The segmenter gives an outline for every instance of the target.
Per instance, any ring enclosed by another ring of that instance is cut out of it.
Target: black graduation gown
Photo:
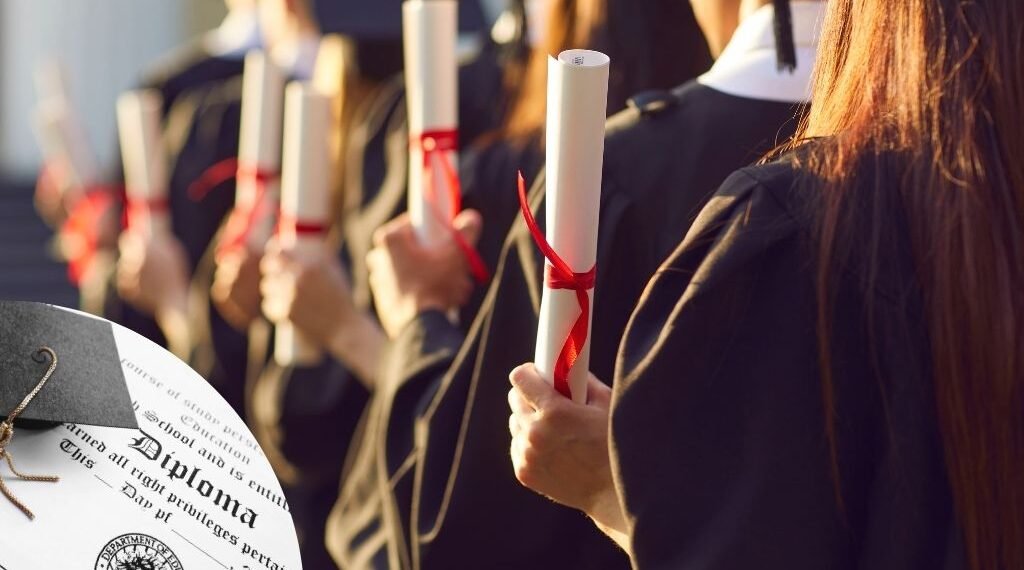
[[[141,82],[141,87],[159,90],[163,99],[163,115],[167,114],[179,96],[202,86],[217,83],[241,75],[244,67],[244,59],[239,56],[223,56],[210,53],[205,38],[200,38],[176,49],[164,58],[158,61],[147,71]]]
[[[341,232],[340,259],[348,270],[351,283],[353,299],[357,307],[368,309],[373,305],[365,259],[372,246],[372,236],[375,230],[404,211],[407,205],[406,190],[408,167],[408,136],[403,77],[399,76],[380,89],[379,93],[367,101],[349,135],[348,154],[345,158],[342,219],[339,225]],[[492,92],[500,76],[492,73],[501,51],[486,49],[476,59],[460,68],[460,84],[469,96],[464,98],[469,104],[460,108],[460,121],[472,138],[464,137],[462,141],[470,141],[497,127],[495,114],[482,111],[483,105],[472,103],[479,94]],[[283,378],[305,373],[299,368],[281,369],[271,362],[267,364],[270,344],[268,336],[262,335],[261,346],[251,352],[249,365],[261,367],[266,363],[266,370],[251,376],[251,383],[264,383],[273,375],[275,385],[287,383],[304,390],[307,382],[285,382]],[[317,450],[311,446],[303,450],[297,444],[293,451],[303,457]],[[336,403],[339,412],[348,415],[352,408],[340,400]],[[298,421],[305,421],[300,405],[294,409]],[[279,422],[288,423],[289,414],[276,414]],[[282,390],[282,403],[289,398],[287,390]],[[317,406],[326,406],[322,399]]]
[[[140,88],[154,89],[160,92],[162,99],[162,115],[165,120],[180,97],[187,94],[193,95],[232,78],[240,76],[243,71],[244,63],[241,58],[215,55],[208,52],[206,40],[198,39],[178,48],[154,64],[151,69],[147,70],[139,84]],[[115,288],[108,287],[106,300],[102,312],[105,317],[128,327],[161,344],[165,342],[162,334],[154,321],[126,304],[116,296]],[[118,151],[116,164],[111,175],[118,181],[123,181],[123,170]],[[171,154],[172,166],[176,161],[176,155]],[[198,255],[192,258],[193,263],[198,262]],[[193,114],[198,110],[193,107]]]
[[[289,501],[299,536],[304,567],[313,570],[335,567],[324,546],[324,525],[337,490],[342,466],[370,394],[353,374],[341,363],[328,356],[317,366],[282,366],[271,360],[272,332],[267,322],[261,321],[251,329],[249,365],[252,370],[247,381],[247,407],[251,428],[275,469]],[[343,183],[345,203],[340,224],[341,239],[334,239],[340,261],[349,268],[353,298],[357,308],[370,308],[371,301],[364,260],[371,246],[372,232],[404,208],[408,142],[401,77],[383,86],[378,94],[368,99],[349,133]]]
[[[234,202],[235,180],[229,180],[208,190],[204,196],[191,195],[189,189],[212,166],[221,161],[238,157],[242,83],[241,76],[186,93],[180,96],[168,115],[165,128],[165,140],[172,155],[177,157],[172,171],[169,195],[173,233],[181,241],[189,258],[191,273],[191,301],[194,308],[189,316],[193,345],[189,362],[228,402],[244,420],[244,377],[247,346],[243,335],[238,334],[213,308],[208,295],[213,275],[213,253],[210,245]]]
[[[466,338],[442,316],[433,312],[420,315],[392,345],[381,381],[392,396],[379,413],[380,439],[346,481],[327,531],[336,558],[356,559],[376,547],[378,560],[391,558],[391,566],[430,568],[477,567],[500,568],[622,568],[628,560],[578,512],[558,506],[524,488],[515,480],[508,457],[507,374],[517,365],[533,359],[543,271],[542,260],[522,222],[516,221],[505,243],[492,284]],[[601,378],[610,379],[620,335],[648,277],[679,241],[704,202],[730,172],[759,158],[794,131],[796,106],[734,97],[691,82],[672,93],[649,94],[609,122],[601,205],[591,369]],[[538,182],[530,195],[535,212],[543,208],[544,186]],[[515,178],[508,179],[508,193],[515,195]]]
[[[816,253],[810,213],[821,182],[799,174],[787,162],[743,170],[727,180],[683,242],[650,283],[624,337],[616,379],[612,413],[612,452],[619,490],[632,528],[634,563],[640,569],[948,569],[965,569],[935,415],[928,342],[900,204],[891,199],[880,209],[864,206],[856,216],[886,215],[882,269],[872,291],[874,310],[865,302],[865,253],[856,248],[868,240],[866,223],[854,222],[854,250],[837,282],[831,338],[838,438],[838,480],[845,511],[839,510],[825,429],[817,336]],[[870,184],[854,201],[865,205],[873,198],[876,171],[861,168],[857,178]]]

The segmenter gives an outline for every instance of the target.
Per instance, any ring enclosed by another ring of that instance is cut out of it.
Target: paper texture
[[[205,380],[165,350],[125,328],[113,324],[113,333],[140,429],[125,429],[67,424],[45,431],[16,430],[10,450],[19,470],[32,474],[59,475],[59,483],[18,481],[1,470],[9,489],[35,513],[33,522],[0,496],[0,567],[9,570],[112,570],[135,569],[172,570],[296,570],[301,568],[297,540],[288,506],[269,464],[241,420]],[[94,318],[76,313],[82,319]]]
[[[84,189],[96,182],[97,178],[96,160],[90,147],[84,128],[67,99],[60,97],[50,97],[38,103],[33,116],[33,127],[46,161],[59,167],[62,174],[66,176],[61,185],[61,190],[71,204],[82,196]]]
[[[596,51],[571,50],[549,59],[546,167],[546,236],[555,251],[578,274],[593,268],[596,258],[609,66],[609,57]],[[574,290],[552,290],[545,286],[540,310],[535,364],[542,375],[552,382],[555,364],[563,345],[580,313],[580,307]],[[586,387],[591,343],[589,334],[587,342],[568,376],[574,402],[586,401]],[[591,313],[593,295],[591,290]]]
[[[140,90],[123,93],[117,100],[118,127],[124,168],[127,197],[130,203],[135,202],[140,210],[148,212],[132,218],[130,222],[141,224],[140,231],[150,237],[170,230],[166,207],[168,177],[167,172],[167,159],[162,140],[161,117],[162,98],[157,90]]]
[[[282,170],[280,243],[286,248],[293,248],[298,255],[313,255],[323,247],[323,233],[296,231],[304,226],[319,226],[325,229],[329,222],[330,194],[330,162],[329,158],[330,102],[328,97],[318,92],[309,84],[294,82],[287,86],[285,100],[284,149]],[[276,327],[275,360],[281,365],[302,364],[315,364],[322,359],[322,350],[306,339],[290,324],[284,323]]]
[[[281,170],[281,137],[284,88],[285,82],[283,72],[261,51],[250,51],[245,58],[239,149],[239,165],[244,168],[255,168],[262,173],[275,174]],[[257,210],[270,212],[279,201],[280,181],[276,175],[268,177],[262,184],[262,197],[259,181],[253,176],[240,176],[236,183],[235,209],[244,215]],[[256,224],[250,230],[247,237],[249,248],[260,252],[272,234],[275,218],[271,214],[256,218]]]
[[[410,135],[408,207],[412,224],[421,240],[427,244],[435,244],[450,237],[446,227],[452,207],[443,168],[436,157],[431,169],[436,197],[436,213],[426,202],[424,153],[417,141],[424,132],[458,131],[458,77],[456,53],[458,7],[456,0],[411,0],[403,3],[403,31],[405,62],[406,94]],[[444,153],[453,169],[458,170],[458,152],[453,150]]]

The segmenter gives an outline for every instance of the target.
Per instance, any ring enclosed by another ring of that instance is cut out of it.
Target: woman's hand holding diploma
[[[594,520],[598,527],[623,548],[628,550],[628,537],[625,518],[615,490],[610,461],[608,436],[611,389],[592,375],[588,375],[587,404],[578,404],[558,393],[538,372],[532,362],[515,368],[509,377],[513,386],[508,395],[510,409],[509,428],[512,437],[511,458],[517,479],[525,486],[561,504],[584,511]]]
[[[394,339],[407,324],[423,311],[434,310],[445,312],[459,308],[467,302],[474,286],[465,256],[453,239],[446,239],[435,245],[426,245],[418,238],[408,215],[403,215],[378,229],[374,236],[375,247],[367,256],[367,265],[370,275],[370,282],[381,323],[389,336]],[[477,211],[465,210],[454,217],[453,226],[470,246],[475,245],[480,235],[483,221]]]
[[[261,253],[246,246],[229,250],[217,256],[214,278],[211,288],[211,299],[221,315],[231,326],[240,331],[245,331],[260,314],[262,299],[260,292],[260,269]]]
[[[147,238],[139,232],[130,229],[122,233],[119,241],[120,255],[117,266],[116,280],[118,292],[126,301],[140,310],[153,315],[168,341],[170,350],[178,356],[187,356],[191,346],[188,329],[188,307],[189,271],[186,253],[178,239],[169,233],[162,233]]]
[[[335,358],[344,363],[369,387],[373,384],[379,354],[385,339],[379,327],[369,315],[355,307],[346,273],[339,260],[325,248],[311,255],[304,255],[281,246],[276,240],[272,240],[260,264],[263,276],[260,285],[263,313],[274,323],[290,322],[307,337],[329,351]]]

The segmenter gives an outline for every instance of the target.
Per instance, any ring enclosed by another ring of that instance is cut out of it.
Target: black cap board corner
[[[344,35],[359,40],[377,40],[400,39],[402,35],[402,0],[311,0],[313,12],[322,33]],[[460,31],[467,33],[483,31],[487,25],[485,16],[478,0],[459,0],[460,9],[459,20]]]
[[[57,356],[57,365],[52,376],[14,423],[18,426],[37,427],[66,423],[136,429],[138,425],[110,322],[39,303],[0,301],[0,418],[6,418],[40,381],[50,364],[50,359],[38,353],[41,347],[51,347]]]

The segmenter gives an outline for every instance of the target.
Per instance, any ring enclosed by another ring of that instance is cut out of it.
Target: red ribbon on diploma
[[[152,199],[136,199],[132,198],[132,192],[126,192],[125,207],[125,221],[128,228],[137,227],[143,219],[151,219],[154,214],[162,213],[166,213],[169,208],[168,200],[164,198]]]
[[[518,186],[519,198],[522,214],[533,239],[547,260],[545,275],[547,286],[554,290],[571,290],[575,291],[581,312],[563,345],[555,364],[554,377],[554,388],[565,397],[572,399],[568,377],[569,373],[583,349],[588,336],[590,309],[589,290],[594,288],[596,277],[596,265],[586,272],[577,273],[556,253],[539,228],[528,204],[525,180],[520,172],[518,176]]]
[[[68,206],[67,216],[60,225],[59,232],[62,252],[66,257],[68,265],[68,278],[74,285],[79,286],[100,248],[100,227],[103,218],[120,200],[120,189],[112,186],[92,185],[80,189],[80,197]],[[51,161],[44,164],[37,180],[37,190],[42,200],[61,200],[61,186],[66,174],[59,163]]]
[[[63,248],[68,260],[68,278],[75,286],[80,284],[99,250],[100,244],[100,225],[104,216],[117,204],[117,196],[113,188],[95,187],[86,190],[84,194],[72,207],[67,218],[62,224],[60,230],[61,240],[67,244]]]
[[[233,208],[225,226],[224,233],[217,247],[217,256],[244,246],[257,223],[272,212],[265,200],[268,184],[279,177],[279,173],[261,169],[256,165],[243,163],[236,158],[229,158],[216,163],[210,167],[194,182],[189,186],[188,195],[194,201],[202,200],[210,191],[231,179],[252,181],[256,189],[254,204],[251,208],[243,209]]]
[[[454,130],[426,131],[418,136],[413,136],[410,141],[412,148],[419,148],[423,153],[424,181],[424,195],[432,213],[449,231],[454,241],[462,253],[475,280],[482,285],[487,283],[491,275],[479,254],[452,225],[452,220],[461,210],[461,184],[457,173],[449,158],[447,152],[458,150],[458,132]],[[447,185],[451,207],[451,212],[446,216],[439,207],[434,186],[434,166],[435,160],[440,163]]]
[[[318,236],[327,233],[328,229],[328,225],[320,221],[299,219],[291,215],[286,214],[282,212],[280,215],[277,230],[280,234],[282,230],[286,230],[297,236]]]

